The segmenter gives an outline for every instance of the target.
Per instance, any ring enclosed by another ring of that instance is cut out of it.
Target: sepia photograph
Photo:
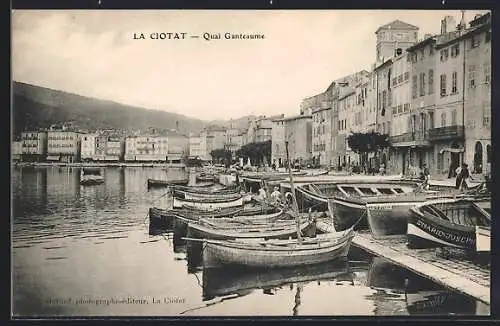
[[[491,10],[30,10],[11,10],[12,99],[11,104],[11,318],[96,317],[165,317],[424,316],[490,316],[491,170],[492,155],[491,124]]]

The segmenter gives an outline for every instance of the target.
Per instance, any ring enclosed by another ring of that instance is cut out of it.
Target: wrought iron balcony
[[[395,144],[399,143],[417,141],[423,141],[428,140],[428,132],[426,131],[418,131],[418,130],[414,132],[409,132],[399,135],[395,136],[391,136],[390,139],[391,143]]]
[[[433,141],[438,140],[444,140],[451,139],[464,138],[464,127],[462,126],[446,126],[448,127],[434,128],[429,130],[429,140]]]

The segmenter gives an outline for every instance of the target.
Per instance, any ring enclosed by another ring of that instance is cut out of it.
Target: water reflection
[[[87,187],[79,185],[79,168],[50,168],[19,168],[14,170],[12,177],[13,200],[12,237],[13,292],[14,314],[19,315],[167,315],[367,315],[428,314],[489,314],[489,307],[467,297],[444,289],[382,259],[351,253],[349,259],[320,265],[263,271],[242,269],[202,269],[202,244],[183,241],[186,231],[185,223],[178,223],[167,234],[149,235],[146,214],[151,206],[165,207],[168,203],[164,196],[164,189],[147,190],[146,178],[179,177],[172,174],[185,172],[143,168],[109,168],[105,170],[105,184]],[[184,303],[163,305],[56,305],[47,303],[50,298],[141,298],[160,297],[183,297]]]

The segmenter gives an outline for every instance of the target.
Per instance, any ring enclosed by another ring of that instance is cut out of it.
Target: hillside
[[[93,130],[103,128],[109,128],[127,130],[152,128],[162,128],[175,129],[178,125],[178,130],[186,133],[191,131],[195,132],[201,130],[208,122],[173,113],[126,105],[106,100],[91,98],[14,81],[13,86],[13,131],[16,136],[24,130],[36,128],[46,128],[52,124],[72,121],[75,126],[84,129]]]

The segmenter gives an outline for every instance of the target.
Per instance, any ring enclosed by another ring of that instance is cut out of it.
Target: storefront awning
[[[60,156],[58,155],[51,155],[47,156],[46,160],[49,161],[58,161],[60,160]]]
[[[459,153],[464,152],[464,148],[444,148],[440,150],[440,154],[443,154],[444,152]]]

